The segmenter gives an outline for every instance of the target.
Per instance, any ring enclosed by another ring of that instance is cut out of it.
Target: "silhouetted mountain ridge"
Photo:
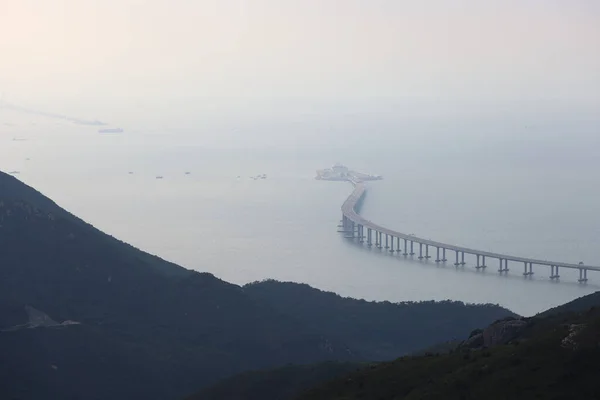
[[[392,362],[296,365],[241,374],[227,379],[192,396],[189,400],[215,400],[219,399],[246,400],[272,399],[277,400],[427,399],[529,399],[533,398],[554,399],[600,399],[600,385],[595,377],[600,370],[597,360],[600,355],[600,293],[593,293],[530,318],[505,317],[475,331],[462,340],[432,346],[414,355],[404,356]]]
[[[399,346],[393,341],[380,345],[375,334],[370,341],[365,332],[356,340],[341,328],[337,331],[329,324],[326,330],[310,319],[310,308],[289,310],[279,305],[278,295],[260,296],[255,287],[241,287],[223,281],[210,274],[190,271],[139,250],[97,230],[14,178],[0,172],[0,357],[3,361],[0,370],[0,397],[30,399],[44,398],[151,399],[179,398],[226,377],[246,370],[270,368],[291,363],[308,364],[331,360],[356,362],[395,350]],[[56,323],[50,327],[28,328],[27,306],[31,306]],[[392,321],[399,309],[378,303],[370,303],[360,314],[387,314]],[[495,319],[498,314],[511,315],[509,311],[496,306],[476,315],[477,326]],[[348,299],[338,311],[349,315],[338,320],[349,319],[355,304]],[[310,300],[312,307],[332,308],[323,303],[340,300],[327,296],[318,301]],[[319,299],[321,291],[303,286],[303,297]],[[76,325],[57,326],[65,321],[76,321]]]
[[[513,332],[497,344],[473,348],[462,345],[449,354],[406,357],[371,368],[366,368],[318,386],[297,397],[296,400],[411,399],[499,399],[600,399],[600,383],[597,378],[600,368],[598,362],[600,355],[600,307],[595,306],[583,312],[571,312],[551,313],[543,318],[537,317],[520,320],[518,331]],[[502,324],[512,321],[501,321],[487,328],[492,334],[496,332],[503,336]]]

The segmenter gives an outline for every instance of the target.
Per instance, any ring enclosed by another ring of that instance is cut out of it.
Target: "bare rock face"
[[[579,346],[576,339],[579,333],[583,331],[587,326],[587,324],[571,324],[569,327],[569,333],[561,342],[561,346],[564,348],[568,348],[574,350],[576,350]]]
[[[25,305],[25,310],[28,316],[28,322],[24,324],[15,326],[2,330],[6,332],[13,331],[17,331],[23,329],[46,328],[62,327],[66,326],[75,325],[79,325],[80,323],[76,321],[69,320],[59,323],[51,318],[45,313],[29,305]]]
[[[478,349],[484,346],[483,334],[484,333],[480,332],[470,336],[468,339],[461,344],[461,347],[465,348],[474,349]]]
[[[507,320],[499,321],[487,327],[482,333],[483,339],[483,347],[490,347],[506,343],[518,336],[519,333],[527,326],[527,322],[525,320],[516,319],[512,320]]]
[[[25,308],[29,318],[29,322],[28,324],[30,328],[41,327],[51,327],[61,325],[49,317],[48,315],[41,311],[36,309],[32,306],[26,305]]]

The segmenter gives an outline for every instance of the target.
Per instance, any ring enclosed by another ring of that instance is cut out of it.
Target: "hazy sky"
[[[191,125],[200,118],[260,113],[274,108],[289,112],[298,109],[357,109],[375,110],[431,102],[438,105],[438,111],[456,104],[509,104],[524,103],[538,107],[550,104],[591,110],[600,108],[600,1],[594,0],[157,0],[0,0],[0,91],[13,102],[77,116],[120,121],[139,119],[174,122]]]

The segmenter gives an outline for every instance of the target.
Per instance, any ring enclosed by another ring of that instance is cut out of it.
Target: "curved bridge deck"
[[[559,279],[559,268],[579,269],[579,282],[587,282],[587,270],[600,271],[600,267],[529,258],[468,248],[426,239],[392,230],[372,222],[362,217],[356,210],[359,203],[363,198],[366,192],[365,184],[359,180],[347,179],[354,186],[354,190],[342,205],[342,232],[348,234],[350,238],[357,238],[362,243],[366,242],[369,247],[374,245],[379,248],[383,248],[385,239],[385,248],[393,252],[401,253],[400,239],[404,242],[404,255],[414,255],[414,244],[419,244],[419,259],[430,259],[429,247],[435,247],[437,254],[436,262],[446,262],[446,251],[453,251],[456,255],[456,261],[454,265],[465,265],[464,254],[469,254],[477,257],[477,263],[476,268],[486,268],[485,262],[486,258],[499,259],[499,272],[508,272],[508,261],[524,263],[524,275],[533,275],[532,265],[551,266],[551,279]],[[397,242],[397,246],[394,250],[394,238]],[[423,252],[423,246],[425,246],[425,256]],[[439,257],[442,250],[442,258]]]

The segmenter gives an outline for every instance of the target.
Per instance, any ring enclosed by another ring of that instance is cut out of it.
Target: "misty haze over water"
[[[445,299],[498,303],[526,316],[599,289],[600,274],[590,273],[588,286],[577,285],[577,271],[561,271],[561,284],[548,282],[549,269],[535,266],[533,280],[522,279],[522,265],[512,265],[509,277],[498,277],[493,259],[484,273],[404,259],[355,246],[336,233],[341,204],[352,189],[348,183],[314,181],[315,171],[339,161],[359,171],[384,175],[384,181],[370,183],[362,214],[381,225],[418,236],[479,249],[545,259],[600,265],[600,55],[600,3],[593,1],[500,0],[356,1],[210,0],[171,2],[164,0],[133,1],[27,0],[0,3],[0,170],[20,172],[17,177],[105,232],[174,262],[239,284],[267,278],[303,282],[348,296],[389,301]],[[99,134],[98,127],[77,125],[71,121],[103,121],[110,128],[124,128],[122,134]],[[1,105],[11,104],[48,115],[27,114]],[[248,178],[267,173],[266,181]]]
[[[597,136],[590,134],[598,123],[565,121],[564,125],[511,121],[521,135],[503,135],[500,124],[483,140],[476,139],[476,129],[486,130],[489,124],[471,127],[472,131],[439,135],[426,124],[411,126],[416,135],[396,135],[390,126],[388,145],[367,146],[340,141],[337,149],[332,146],[319,147],[318,142],[294,150],[284,146],[251,150],[203,147],[192,139],[165,132],[137,132],[109,135],[98,134],[95,129],[38,117],[32,126],[31,118],[5,111],[0,161],[0,170],[21,172],[17,176],[100,229],[134,245],[192,269],[210,272],[227,281],[242,283],[269,278],[302,282],[352,297],[394,301],[440,299],[498,303],[528,315],[599,289],[600,277],[591,272],[588,286],[577,285],[577,272],[561,270],[561,284],[549,282],[549,268],[535,267],[534,280],[523,280],[522,265],[513,263],[509,277],[497,277],[495,260],[489,260],[486,273],[476,273],[472,264],[457,271],[450,261],[445,267],[370,250],[353,244],[336,233],[341,204],[352,189],[349,183],[314,181],[315,170],[340,161],[357,170],[385,175],[383,181],[371,182],[362,213],[371,220],[394,229],[432,239],[492,251],[561,261],[597,264],[600,217],[598,178]],[[249,177],[265,173],[267,180],[254,180]],[[567,138],[560,133],[566,129],[575,134]],[[377,139],[365,134],[364,143]],[[27,140],[12,141],[12,136]]]

